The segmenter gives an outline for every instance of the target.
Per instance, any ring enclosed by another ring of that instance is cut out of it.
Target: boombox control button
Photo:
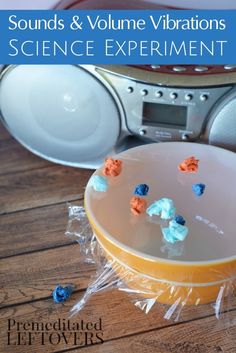
[[[155,95],[157,98],[161,98],[163,96],[163,92],[159,91],[157,91],[156,93],[155,91]]]
[[[175,66],[175,68],[174,66],[172,70],[176,72],[180,72],[179,73],[181,72],[185,72],[186,70],[187,69],[183,66]]]
[[[186,141],[190,138],[189,137],[188,135],[184,133],[184,135],[183,133],[181,137],[183,141]]]
[[[208,95],[206,94],[201,94],[200,96],[200,100],[203,102],[207,101],[208,99]]]
[[[186,94],[185,97],[186,102],[187,101],[191,101],[193,99],[193,95],[191,94]]]
[[[236,65],[225,65],[224,68],[226,70],[232,70],[236,69]]]
[[[160,69],[160,65],[151,65],[151,68],[154,70]]]
[[[146,130],[142,129],[139,130],[139,135],[142,136],[144,136],[146,134]]]
[[[170,98],[175,100],[176,99],[178,98],[178,94],[175,92],[171,92],[170,94]]]
[[[126,93],[133,93],[134,90],[133,87],[127,87],[126,91],[128,92]]]
[[[144,89],[142,90],[140,91],[142,92],[140,92],[142,96],[147,96],[148,94],[148,90]]]
[[[202,66],[198,66],[193,69],[197,72],[204,72],[208,71],[208,67]]]

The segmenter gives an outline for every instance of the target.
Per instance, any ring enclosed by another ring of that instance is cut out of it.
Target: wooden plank
[[[73,284],[77,290],[85,289],[90,281],[90,277],[93,273],[94,267],[84,263],[79,251],[79,245],[76,243],[64,247],[18,256],[14,256],[10,258],[0,260],[0,283],[5,285],[0,289],[0,307],[13,304],[18,304],[32,300],[44,298],[50,296],[53,290],[57,284]]]
[[[44,167],[52,165],[51,163],[37,156],[30,152],[16,141],[17,140],[12,139],[0,141],[0,175],[4,174],[8,174],[18,172],[35,169]]]
[[[8,132],[1,122],[0,120],[0,141],[8,140],[12,138],[12,137]]]
[[[79,199],[83,197],[84,190],[88,180],[92,173],[92,170],[81,169],[59,166],[55,166],[29,171],[13,174],[15,175],[0,176],[0,214],[2,214],[41,206],[50,205],[61,202]]]
[[[13,213],[0,216],[1,227],[0,228],[0,258],[39,250],[72,243],[74,241],[70,238],[65,236],[65,232],[68,221],[68,212],[66,203],[42,207],[30,210]],[[75,203],[78,205],[83,206],[83,201]]]
[[[74,348],[73,337],[67,345],[62,339],[59,344],[54,346],[47,342],[43,346],[37,337],[32,347],[12,346],[7,346],[6,343],[8,319],[23,322],[37,322],[41,323],[54,322],[60,318],[61,321],[70,319],[70,323],[75,322],[80,323],[82,319],[86,322],[97,322],[101,317],[102,321],[103,337],[104,341],[117,339],[117,341],[108,342],[93,348],[89,347],[85,352],[132,352],[189,353],[215,353],[220,352],[235,353],[235,351],[229,350],[224,350],[224,347],[231,348],[234,337],[232,331],[214,331],[214,325],[217,325],[218,320],[214,318],[208,318],[194,323],[189,322],[184,325],[180,324],[173,326],[172,322],[163,319],[163,313],[159,310],[153,310],[147,315],[131,303],[127,298],[126,294],[115,290],[104,293],[97,294],[91,298],[89,302],[79,314],[71,318],[69,316],[71,307],[75,304],[82,294],[74,293],[71,299],[64,304],[56,304],[50,299],[3,309],[0,312],[1,317],[0,324],[0,352],[4,353],[23,352],[28,353],[28,348],[35,353],[50,352],[59,352],[65,349],[69,349]],[[200,316],[192,308],[186,309],[186,320],[190,320],[194,318],[206,317],[208,311],[202,310]],[[215,347],[220,345],[222,350],[209,351],[203,350],[207,345]],[[141,335],[142,332],[160,329],[161,327],[163,330],[145,335]],[[224,338],[225,335],[230,337],[224,339],[223,343],[216,341]],[[139,333],[139,336],[129,337],[127,336]],[[125,336],[128,338],[119,340],[118,339]],[[200,334],[196,333],[199,328]],[[199,344],[196,349],[193,347]],[[203,349],[201,345],[204,344]]]
[[[227,323],[228,319],[235,322],[236,312],[231,312],[222,317],[222,322],[217,322],[214,317],[207,318],[174,326],[150,332],[119,339],[114,341],[106,342],[100,347],[103,353],[121,353],[125,352],[134,353],[140,352],[145,353],[211,353],[236,353],[236,326],[231,324],[229,328]],[[98,346],[92,346],[82,349],[84,353],[93,353],[100,351]],[[71,350],[70,353],[77,352],[77,350]]]

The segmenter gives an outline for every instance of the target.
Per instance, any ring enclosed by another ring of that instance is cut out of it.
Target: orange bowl
[[[234,222],[236,191],[234,187],[236,171],[236,158],[235,154],[222,149],[207,145],[179,143],[173,142],[146,145],[132,149],[115,156],[123,162],[122,172],[118,177],[108,177],[109,188],[107,192],[99,193],[94,190],[90,181],[86,187],[85,198],[85,205],[87,216],[97,238],[107,257],[113,260],[116,271],[121,278],[129,278],[127,285],[146,295],[156,295],[157,301],[162,303],[171,304],[179,300],[183,301],[187,304],[209,303],[217,299],[218,294],[222,287],[230,285],[235,280],[236,268],[236,247]],[[149,184],[150,190],[146,198],[148,205],[163,197],[171,198],[174,202],[178,214],[183,215],[190,232],[184,241],[173,244],[166,243],[163,239],[160,220],[155,216],[150,218],[147,214],[136,216],[130,213],[129,203],[136,185],[142,183]],[[198,173],[192,174],[181,173],[178,169],[178,164],[188,156],[194,156],[200,160]],[[206,192],[200,197],[196,197],[192,191],[192,185],[200,182],[206,184]],[[94,175],[102,175],[102,167],[96,171]]]

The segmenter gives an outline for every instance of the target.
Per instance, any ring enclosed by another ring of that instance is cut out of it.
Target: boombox
[[[152,142],[179,141],[207,143],[236,151],[236,67],[231,65],[209,67],[205,66],[143,66],[139,67],[125,66],[96,66],[86,65],[76,66],[66,65],[62,66],[52,65],[26,66],[6,66],[1,73],[0,90],[0,106],[2,121],[13,136],[31,151],[51,161],[74,166],[96,168],[102,163],[105,157],[135,146]]]
[[[236,152],[236,65],[214,66],[162,66],[158,65],[134,66],[98,66],[86,65],[74,66],[70,65],[54,66],[4,66],[0,79],[0,108],[2,121],[12,135],[27,148],[38,155],[51,161],[72,166],[95,168],[102,164],[105,157],[135,146],[154,142],[181,141],[188,143],[192,141],[220,146]],[[66,0],[60,2],[56,9],[154,9],[167,8],[159,0]],[[169,0],[168,6],[174,2]]]

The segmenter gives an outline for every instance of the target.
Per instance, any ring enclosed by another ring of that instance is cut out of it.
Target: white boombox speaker
[[[216,145],[236,152],[236,65],[216,66],[120,66],[64,65],[26,66],[4,66],[0,79],[0,101],[1,119],[11,134],[29,150],[42,157],[54,162],[79,167],[96,168],[102,164],[105,157],[135,146],[152,142],[167,141],[196,141]],[[57,9],[101,9],[105,8],[126,9],[157,9],[165,7],[155,0],[121,0],[67,0],[59,3]]]

